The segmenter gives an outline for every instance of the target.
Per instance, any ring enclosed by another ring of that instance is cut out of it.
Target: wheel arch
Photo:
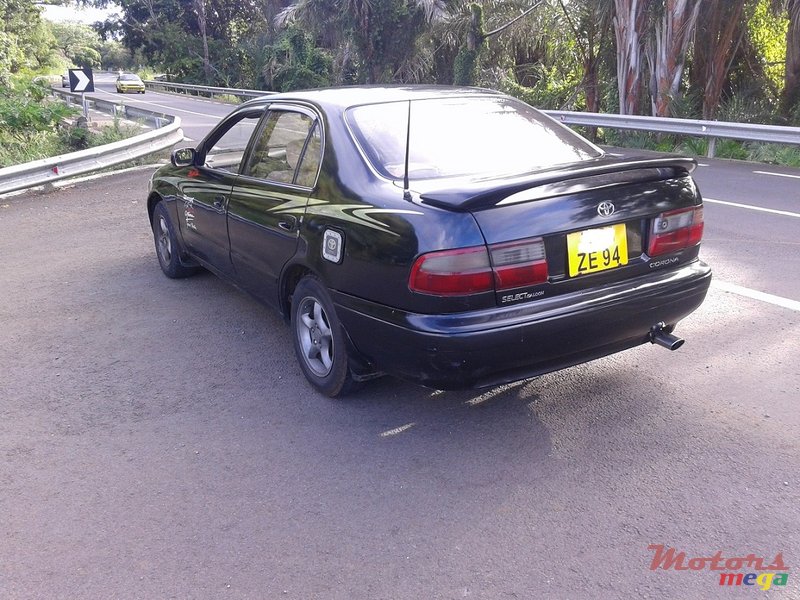
[[[152,224],[153,216],[155,208],[158,203],[163,200],[162,196],[158,192],[152,191],[148,197],[147,204],[148,218],[148,222]]]
[[[284,269],[279,286],[279,310],[284,319],[289,319],[291,312],[291,299],[295,289],[300,280],[307,275],[311,275],[321,280],[318,274],[304,264],[298,263],[290,265]]]
[[[306,276],[311,276],[317,279],[321,285],[327,288],[327,284],[319,273],[302,263],[294,263],[285,268],[281,278],[279,289],[279,309],[282,316],[288,323],[291,319],[292,297],[299,282]],[[345,341],[346,351],[349,357],[350,368],[353,379],[357,382],[362,382],[384,375],[376,366],[372,360],[362,354],[357,348],[345,326],[340,320],[340,325]]]

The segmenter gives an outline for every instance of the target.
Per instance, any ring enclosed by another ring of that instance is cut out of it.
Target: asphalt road
[[[676,330],[688,343],[675,354],[650,345],[547,376],[481,393],[439,393],[388,378],[371,383],[350,399],[334,402],[311,392],[294,360],[288,329],[277,315],[209,274],[182,281],[167,280],[159,271],[145,214],[146,170],[106,177],[47,194],[29,194],[0,201],[0,457],[0,598],[724,598],[753,595],[800,599],[800,373],[799,280],[797,170],[759,176],[762,166],[706,160],[696,175],[707,202],[703,256],[715,268],[716,282],[705,304]],[[783,556],[788,584],[765,592],[720,587],[714,571],[649,570],[658,543],[695,556]],[[719,202],[746,204],[787,214],[737,207]]]
[[[209,99],[148,91],[144,94],[117,94],[115,86],[116,75],[104,73],[95,73],[94,78],[95,92],[86,95],[90,97],[97,97],[107,100],[111,100],[179,116],[182,121],[182,127],[188,144],[201,140],[220,119],[231,112],[234,106]]]

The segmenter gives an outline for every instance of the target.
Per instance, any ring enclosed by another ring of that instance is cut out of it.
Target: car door
[[[181,226],[184,240],[192,254],[223,273],[232,274],[226,212],[232,189],[239,174],[246,149],[266,108],[260,107],[256,109],[234,113],[222,122],[206,139],[198,150],[197,166],[189,170],[186,180],[182,185],[181,210]]]
[[[277,284],[282,268],[296,250],[300,224],[308,198],[316,182],[321,158],[321,126],[314,112],[302,107],[272,105],[261,126],[257,140],[253,145],[232,192],[228,206],[228,226],[231,248],[231,258],[241,285],[265,301],[273,303],[277,301]]]

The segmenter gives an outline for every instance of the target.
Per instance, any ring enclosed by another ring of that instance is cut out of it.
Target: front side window
[[[211,139],[212,146],[206,151],[204,166],[215,169],[238,173],[245,150],[263,113],[262,111],[253,111],[242,114],[240,119],[231,122],[227,129],[216,133],[216,140]]]
[[[320,143],[319,128],[314,119],[304,113],[280,110],[272,112],[268,117],[258,140],[254,147],[244,171],[245,175],[281,183],[287,183],[310,187],[315,183],[320,157]]]
[[[409,177],[422,179],[464,176],[484,178],[528,173],[562,164],[590,159],[603,154],[600,150],[576,134],[551,122],[526,104],[507,97],[458,97],[452,98],[414,100],[409,102],[395,102],[360,106],[348,110],[346,118],[360,146],[375,169],[386,177],[397,179],[404,177],[406,138],[409,134]]]

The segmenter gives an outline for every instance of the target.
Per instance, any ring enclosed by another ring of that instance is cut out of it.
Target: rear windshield
[[[603,154],[600,150],[573,132],[552,122],[524,103],[504,96],[413,100],[410,105],[410,128],[409,177],[414,178],[438,178],[460,176],[489,177],[527,173],[562,164],[590,159]],[[405,101],[360,106],[349,109],[346,118],[360,146],[376,170],[388,178],[402,178],[405,170],[405,156],[409,103]]]

